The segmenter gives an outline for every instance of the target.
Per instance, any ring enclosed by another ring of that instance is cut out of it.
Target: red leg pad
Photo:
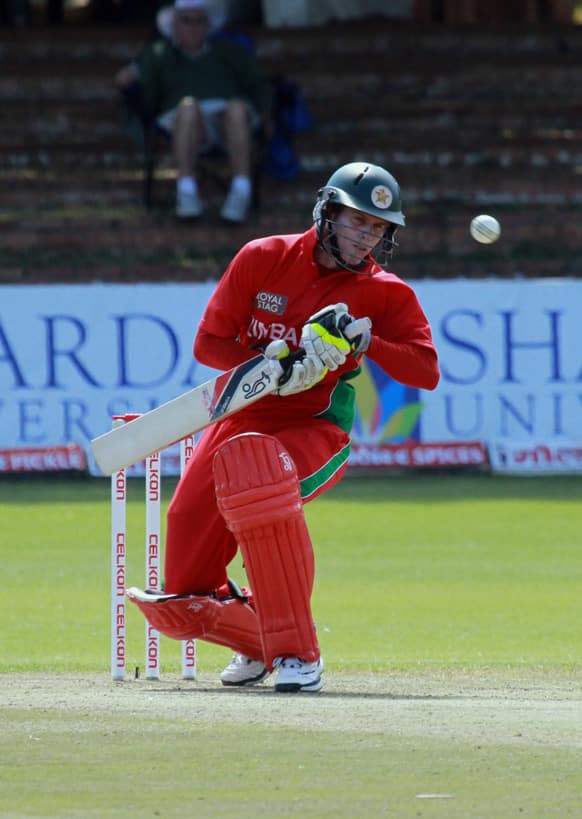
[[[314,576],[313,549],[305,521],[296,469],[292,459],[276,438],[256,433],[234,436],[216,454],[213,465],[218,506],[227,524],[239,543],[253,592],[262,641],[264,662],[270,670],[277,656],[297,656],[309,662],[317,660],[320,654],[312,618],[310,601]]]
[[[193,639],[201,639],[228,647],[254,659],[263,660],[263,655],[257,616],[252,607],[241,599],[229,598],[221,600],[208,596],[149,594],[134,587],[127,590],[128,598],[138,606],[150,624],[161,633],[176,640]]]

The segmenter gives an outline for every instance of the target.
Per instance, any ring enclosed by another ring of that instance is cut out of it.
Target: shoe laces
[[[237,665],[242,666],[246,666],[250,665],[253,661],[253,659],[239,652],[234,654],[231,663]]]
[[[297,668],[301,667],[304,663],[300,658],[296,657],[285,657],[280,660],[280,666],[287,668]]]

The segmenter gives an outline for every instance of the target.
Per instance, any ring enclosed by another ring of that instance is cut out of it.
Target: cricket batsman
[[[168,509],[164,594],[133,588],[127,592],[155,629],[176,640],[198,638],[229,647],[236,653],[220,677],[225,686],[252,686],[276,671],[276,692],[315,692],[321,690],[323,665],[310,605],[315,573],[314,553],[302,506],[336,484],[344,474],[348,460],[355,401],[353,382],[365,354],[397,382],[432,391],[439,381],[439,366],[429,324],[412,288],[385,268],[394,248],[397,230],[405,224],[399,184],[386,169],[367,162],[352,162],[337,169],[318,193],[313,212],[313,226],[302,234],[269,236],[251,241],[236,254],[218,284],[203,314],[193,346],[197,361],[224,371],[262,353],[282,360],[291,352],[306,351],[280,379],[277,391],[205,429]],[[250,588],[240,589],[228,577],[226,570],[240,547]]]

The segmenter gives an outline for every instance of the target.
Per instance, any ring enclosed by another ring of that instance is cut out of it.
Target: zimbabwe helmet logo
[[[371,199],[374,206],[381,209],[385,209],[389,208],[392,202],[393,198],[392,194],[386,186],[382,185],[377,185],[372,190],[371,195]]]

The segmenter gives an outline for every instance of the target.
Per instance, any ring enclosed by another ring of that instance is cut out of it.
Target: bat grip
[[[344,332],[346,328],[353,320],[350,315],[346,313],[340,316],[338,323],[338,328],[345,338],[345,334]],[[345,339],[348,340],[350,339]]]
[[[280,365],[282,370],[282,374],[279,379],[278,384],[279,386],[283,386],[289,379],[291,375],[294,363],[302,360],[305,356],[305,350],[301,349],[291,353],[281,359],[276,359]]]

